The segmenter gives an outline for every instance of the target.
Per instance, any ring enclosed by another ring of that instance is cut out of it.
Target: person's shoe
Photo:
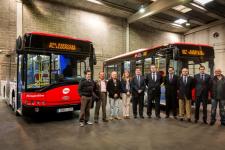
[[[149,115],[148,118],[151,119],[151,115]]]
[[[156,116],[157,119],[161,119],[161,116],[157,115],[159,116]]]
[[[94,123],[98,124],[98,120],[95,120]]]
[[[141,119],[144,119],[144,116],[140,116]]]
[[[213,122],[212,120],[210,123],[211,126],[215,124],[214,120]]]
[[[225,126],[225,123],[221,123],[221,126]]]
[[[198,121],[199,120],[195,119],[194,123],[198,123]]]
[[[118,117],[113,118],[117,120],[122,120],[122,118],[121,118],[117,116]]]
[[[177,116],[173,116],[175,117],[173,118],[177,120]]]
[[[180,121],[183,121],[185,119],[181,118],[180,117]]]
[[[137,119],[137,116],[135,114],[134,118]]]
[[[127,116],[127,119],[130,119],[130,116]]]
[[[92,125],[94,124],[90,121],[87,121],[86,124],[88,125]]]
[[[123,116],[124,119],[127,119],[127,116]]]
[[[80,127],[84,127],[84,123],[82,122],[80,122]]]
[[[169,115],[166,115],[165,119],[166,117],[166,119],[169,118]]]
[[[208,124],[206,120],[203,120],[204,125],[205,124]]]
[[[110,122],[111,121],[115,119],[112,117],[109,118]]]
[[[191,122],[191,119],[186,120],[189,122]]]
[[[106,119],[103,119],[103,122],[108,122],[110,120]]]

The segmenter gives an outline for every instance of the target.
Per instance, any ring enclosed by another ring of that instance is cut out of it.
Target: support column
[[[129,49],[130,40],[129,33],[130,35],[129,30],[130,30],[129,27],[129,23],[127,21],[126,26],[126,52],[127,52],[131,51]]]
[[[16,27],[17,31],[16,29],[17,37],[19,36],[22,36],[23,32],[22,30],[23,28],[23,5],[21,0],[16,0],[16,9],[17,7],[16,14]]]

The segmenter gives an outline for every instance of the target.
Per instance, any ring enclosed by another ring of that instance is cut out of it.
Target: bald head
[[[216,68],[214,72],[216,76],[221,76],[222,71],[221,70],[220,68]]]

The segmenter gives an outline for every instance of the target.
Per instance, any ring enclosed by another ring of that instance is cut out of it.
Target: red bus
[[[80,108],[80,97],[78,93],[78,84],[83,75],[84,70],[89,69],[94,73],[94,66],[96,63],[95,53],[92,42],[88,40],[79,39],[67,36],[36,32],[30,32],[32,33],[27,33],[22,37],[18,37],[16,42],[17,62],[17,76],[16,87],[14,97],[10,102],[15,112],[17,112],[26,115],[50,111],[59,113],[73,111]]]
[[[126,70],[130,71],[131,75],[134,75],[136,67],[141,68],[143,76],[144,75],[149,72],[149,66],[154,63],[157,67],[159,72],[161,72],[164,77],[167,73],[169,66],[174,66],[176,75],[180,75],[182,67],[187,67],[189,70],[189,74],[193,76],[194,74],[198,73],[199,69],[199,65],[204,65],[208,74],[213,75],[214,61],[214,48],[208,45],[188,43],[172,43],[170,44],[156,47],[152,48],[147,48],[135,50],[106,60],[104,62],[104,70],[106,74],[106,78],[110,78],[110,74],[113,70],[117,72],[120,78],[125,69]],[[161,104],[165,104],[165,89],[163,84],[161,87]],[[147,99],[147,93],[144,98]]]

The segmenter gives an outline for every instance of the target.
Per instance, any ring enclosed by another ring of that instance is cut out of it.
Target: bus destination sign
[[[77,48],[75,44],[60,43],[54,42],[49,42],[48,47],[48,48],[53,49],[59,49],[64,50],[73,51],[77,50]]]
[[[182,55],[195,56],[205,56],[205,54],[203,50],[199,50],[191,49],[187,50],[189,49],[182,49],[181,52]]]

